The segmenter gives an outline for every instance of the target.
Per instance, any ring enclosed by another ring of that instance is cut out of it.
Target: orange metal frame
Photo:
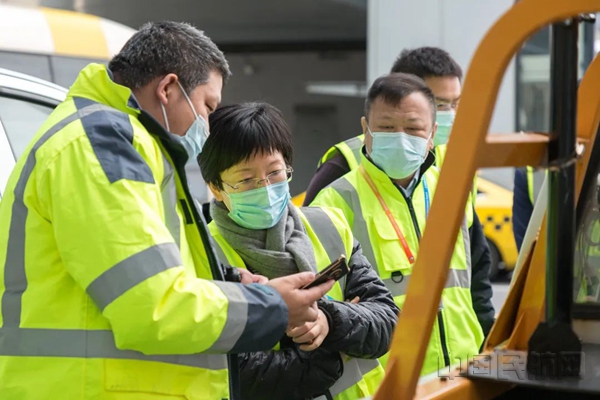
[[[436,380],[416,390],[426,351],[459,229],[464,215],[456,211],[464,209],[476,170],[480,167],[523,166],[528,165],[543,166],[549,137],[533,133],[518,134],[487,135],[500,84],[510,60],[529,37],[544,26],[572,18],[580,14],[600,11],[600,0],[521,0],[502,16],[486,35],[475,53],[465,80],[461,103],[453,128],[452,139],[448,146],[448,151],[417,260],[407,292],[407,298],[393,339],[386,377],[373,400],[418,398],[445,398],[478,399],[491,398],[511,388],[505,383],[483,383],[460,378],[442,381]],[[528,339],[543,315],[546,237],[544,223],[537,243],[527,262],[520,271],[486,345],[486,350],[491,351],[495,345],[504,343],[515,349],[526,348]],[[586,74],[579,90],[578,118],[577,129],[579,139],[585,144],[593,143],[600,118],[600,61],[596,58]],[[589,148],[577,163],[577,194],[579,193],[591,151]]]

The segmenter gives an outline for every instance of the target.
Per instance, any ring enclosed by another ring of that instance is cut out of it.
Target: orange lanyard
[[[361,165],[359,169],[364,178],[369,185],[373,192],[377,198],[381,206],[385,212],[397,235],[401,245],[407,257],[410,264],[413,264],[415,260],[413,255],[403,234],[394,217],[374,183],[362,165]],[[426,188],[426,202],[429,203],[429,194]],[[428,203],[427,206],[428,209]]]

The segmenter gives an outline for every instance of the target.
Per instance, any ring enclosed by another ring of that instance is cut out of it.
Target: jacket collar
[[[114,82],[111,71],[105,66],[101,64],[92,63],[85,67],[79,74],[76,80],[68,92],[67,97],[80,97],[89,99],[96,102],[104,104],[131,115],[136,116],[140,114],[141,108],[138,102],[130,89]]]
[[[164,127],[150,114],[141,108],[137,100],[129,88],[118,84],[114,82],[112,72],[105,66],[101,64],[88,64],[79,74],[75,82],[69,90],[68,97],[83,97],[109,106],[133,116],[137,118],[148,131],[150,133],[160,139],[166,149],[172,157],[175,163],[183,165],[187,162],[188,156],[182,145],[176,140],[175,136],[166,131]]]

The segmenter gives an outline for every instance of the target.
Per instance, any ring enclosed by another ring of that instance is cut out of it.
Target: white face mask
[[[436,134],[434,138],[434,146],[437,146],[447,144],[449,138],[456,114],[454,110],[448,111],[437,111],[436,116],[436,120],[438,127]]]
[[[204,145],[209,135],[208,125],[202,116],[196,113],[192,102],[185,90],[183,88],[178,80],[178,84],[192,111],[195,117],[194,121],[183,137],[173,134],[185,149],[191,159],[196,159],[201,152]],[[170,132],[170,128],[165,108],[161,101],[161,106],[166,125],[166,129]]]
[[[372,133],[368,127],[367,131],[373,137],[372,150],[370,156],[373,162],[387,174],[391,179],[402,179],[406,178],[419,169],[425,160],[428,148],[429,138],[425,138],[408,134],[404,132],[376,132]]]

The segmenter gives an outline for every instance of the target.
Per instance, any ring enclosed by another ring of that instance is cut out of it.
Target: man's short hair
[[[198,86],[207,82],[212,71],[216,71],[222,75],[224,84],[231,75],[229,67],[224,55],[212,41],[201,31],[189,24],[167,21],[161,22],[151,22],[144,25],[128,40],[120,52],[109,62],[109,69],[113,72],[118,74],[120,83],[132,89],[138,89],[146,85],[156,78],[172,73],[177,75],[184,89],[189,93]]]
[[[463,73],[461,68],[458,64],[445,50],[435,47],[422,47],[415,49],[410,49],[403,50],[395,62],[391,70],[392,73],[407,73],[416,75],[423,79],[430,77],[456,77],[462,81]]]
[[[222,190],[221,173],[241,162],[246,161],[256,155],[266,155],[278,152],[282,155],[287,165],[291,166],[293,159],[293,142],[291,132],[280,111],[275,107],[265,102],[250,102],[220,107],[209,116],[210,134],[197,160],[205,182],[212,184]]]
[[[413,93],[422,93],[429,103],[432,110],[432,121],[435,122],[436,112],[435,98],[433,92],[425,83],[422,79],[412,74],[402,73],[391,73],[377,78],[369,89],[365,103],[365,117],[368,119],[371,106],[376,100],[381,99],[384,103],[395,106],[399,104],[406,97]]]

